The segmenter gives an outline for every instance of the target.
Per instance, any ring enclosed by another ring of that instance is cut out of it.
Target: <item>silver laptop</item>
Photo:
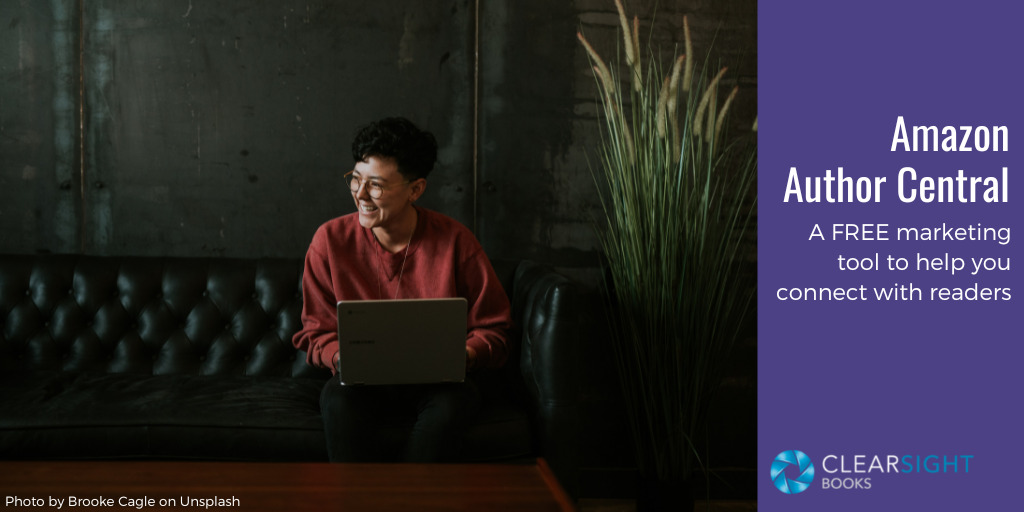
[[[339,374],[342,385],[382,385],[463,382],[465,378],[467,319],[467,302],[463,297],[437,299],[363,300],[339,301],[337,307],[339,350]]]

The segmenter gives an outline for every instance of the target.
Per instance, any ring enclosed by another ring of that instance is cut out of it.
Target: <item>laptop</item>
[[[467,301],[463,298],[442,298],[437,299],[361,300],[342,300],[337,303],[339,354],[339,374],[342,385],[383,385],[463,382],[465,378],[467,322]]]

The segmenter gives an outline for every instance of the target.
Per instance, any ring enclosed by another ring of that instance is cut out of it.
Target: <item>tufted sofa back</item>
[[[53,256],[2,256],[0,265],[0,370],[56,370],[163,375],[178,374],[320,377],[326,373],[305,364],[305,354],[291,346],[291,336],[300,328],[302,260],[239,260],[235,259],[98,257],[61,255]]]
[[[112,257],[65,255],[0,255],[0,402],[0,459],[18,454],[65,456],[70,453],[106,456],[164,456],[191,452],[200,457],[249,458],[255,452],[317,460],[323,456],[323,435],[318,404],[321,383],[296,376],[326,380],[330,372],[306,365],[306,354],[293,348],[290,338],[300,329],[302,260]],[[482,460],[531,452],[531,442],[568,487],[573,488],[578,456],[581,339],[593,339],[583,313],[586,305],[575,285],[549,267],[530,261],[491,259],[496,273],[512,302],[514,327],[510,333],[512,356],[505,368],[480,380],[495,400],[467,440]],[[300,437],[301,448],[273,451],[294,441]],[[265,426],[272,443],[259,436]],[[238,386],[240,375],[247,380],[252,386]],[[307,398],[293,403],[294,391]],[[181,436],[178,426],[191,432]],[[192,378],[199,375],[229,378]]]

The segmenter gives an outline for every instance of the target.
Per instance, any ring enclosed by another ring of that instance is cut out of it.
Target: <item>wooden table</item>
[[[567,511],[576,509],[541,459],[536,465],[462,464],[438,465],[420,464],[238,463],[208,462],[18,462],[0,461],[0,510],[56,510],[60,499],[61,511],[172,510],[248,511],[318,511],[322,510],[373,511]]]

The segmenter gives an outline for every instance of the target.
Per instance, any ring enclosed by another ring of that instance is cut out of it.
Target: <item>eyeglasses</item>
[[[371,198],[378,199],[383,195],[386,190],[399,186],[410,183],[408,180],[403,182],[391,185],[385,185],[379,182],[373,181],[369,179],[363,180],[354,175],[355,170],[345,173],[344,178],[348,184],[351,192],[358,193],[361,187],[365,185],[367,191]]]

